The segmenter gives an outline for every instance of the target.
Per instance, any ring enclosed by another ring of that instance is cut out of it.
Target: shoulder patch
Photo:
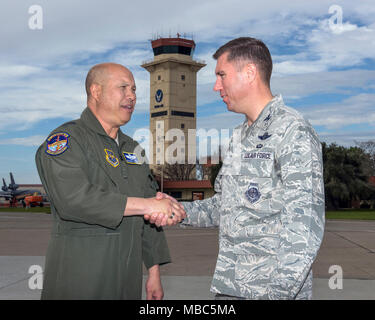
[[[50,155],[55,156],[59,155],[65,152],[69,147],[69,139],[70,135],[67,133],[63,132],[59,132],[49,136],[46,141],[47,143],[47,147],[45,151],[46,153]]]

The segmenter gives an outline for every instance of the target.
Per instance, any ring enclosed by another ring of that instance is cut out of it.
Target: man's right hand
[[[186,213],[183,206],[174,198],[164,193],[157,192],[156,197],[152,198],[159,202],[162,202],[168,199],[172,205],[172,211],[170,215],[166,215],[156,209],[152,214],[148,214],[144,215],[144,219],[149,221],[157,226],[163,226],[167,225],[169,226],[174,225],[182,221],[186,217]]]

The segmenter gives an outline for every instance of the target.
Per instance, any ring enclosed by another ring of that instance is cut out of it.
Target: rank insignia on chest
[[[108,149],[104,149],[106,156],[106,160],[111,166],[116,167],[119,165],[119,161],[117,157],[115,155],[113,151]]]
[[[271,114],[269,114],[264,120],[264,122],[268,122],[271,118]]]
[[[261,194],[259,190],[258,185],[257,183],[250,183],[248,190],[245,193],[246,196],[248,200],[252,203],[254,203],[260,199]]]
[[[71,136],[69,134],[62,132],[58,133],[56,133],[48,137],[46,141],[47,143],[47,148],[45,151],[47,154],[55,156],[59,155],[65,152],[69,147],[68,142],[69,142],[68,138]]]
[[[138,165],[140,164],[137,157],[135,153],[125,152],[123,152],[123,153],[126,163],[131,164],[138,164]]]

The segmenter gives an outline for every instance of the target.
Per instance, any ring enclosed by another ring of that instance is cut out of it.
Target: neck
[[[103,128],[107,135],[114,139],[116,139],[116,138],[118,134],[119,127],[115,127],[112,125],[106,122],[101,116],[97,109],[93,104],[89,103],[87,105],[90,110],[92,111],[94,115],[97,119]]]
[[[253,91],[255,91],[255,93],[251,95],[251,98],[248,104],[248,106],[246,114],[245,114],[248,121],[248,124],[251,125],[258,117],[262,111],[265,107],[273,98],[272,94],[268,87],[264,87],[262,88],[257,88],[259,89]]]
[[[108,136],[109,136],[113,139],[117,139],[115,138],[117,137],[119,128],[118,127],[114,128],[113,127],[111,128],[106,128],[104,124],[98,119],[101,124],[103,127]]]

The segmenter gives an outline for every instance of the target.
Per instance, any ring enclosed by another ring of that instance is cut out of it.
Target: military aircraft
[[[34,189],[18,190],[19,186],[17,183],[16,185],[12,172],[10,172],[10,184],[7,186],[4,178],[2,178],[3,182],[2,191],[0,191],[0,197],[2,197],[6,199],[6,200],[10,200],[10,206],[16,206],[17,202],[19,201],[23,201],[23,204],[25,206],[23,199],[28,196],[39,195],[41,195],[39,190]]]

